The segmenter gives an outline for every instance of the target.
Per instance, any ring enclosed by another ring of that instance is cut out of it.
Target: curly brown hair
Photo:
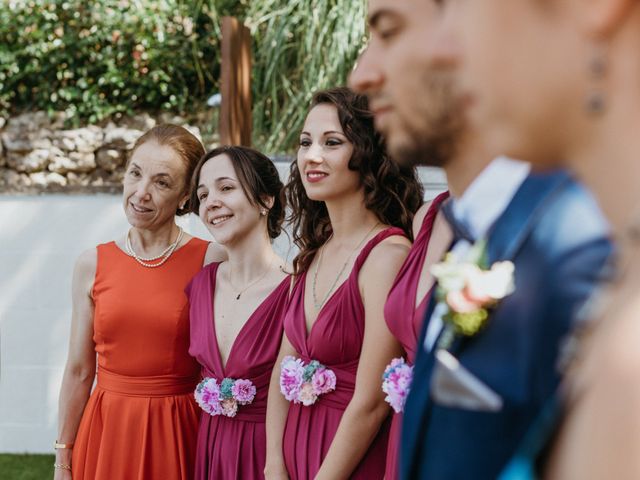
[[[190,205],[193,213],[199,214],[200,202],[197,193],[197,189],[200,173],[204,164],[210,159],[223,154],[229,157],[245,195],[253,205],[261,207],[268,210],[267,221],[268,234],[271,239],[277,238],[282,231],[282,225],[285,217],[286,199],[284,192],[284,185],[280,179],[278,170],[272,161],[262,153],[252,148],[241,146],[221,146],[210,151],[200,159],[194,170],[191,181]],[[271,197],[275,200],[269,209],[264,197]]]
[[[330,104],[336,107],[340,123],[344,133],[353,146],[353,153],[348,165],[350,170],[358,172],[364,192],[364,202],[367,209],[373,212],[381,223],[401,228],[410,239],[412,235],[411,227],[414,214],[423,203],[423,189],[414,167],[395,163],[387,155],[383,139],[374,128],[373,116],[369,108],[367,97],[356,93],[345,87],[338,87],[314,93],[310,108],[323,104]],[[330,237],[332,229],[328,212],[324,202],[311,200],[306,194],[296,160],[291,164],[289,181],[285,188],[288,201],[292,210],[288,218],[292,226],[294,242],[300,251],[293,261],[295,275],[308,269],[316,252]]]

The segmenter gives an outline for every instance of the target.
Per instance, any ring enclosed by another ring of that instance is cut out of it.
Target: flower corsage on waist
[[[205,377],[197,386],[194,393],[194,396],[197,403],[205,412],[212,416],[221,415],[232,417],[236,415],[239,405],[247,405],[253,402],[256,392],[256,388],[250,380],[240,379],[224,378],[219,384],[215,378]]]
[[[478,333],[485,325],[489,316],[489,310],[496,307],[501,300],[515,291],[514,274],[514,264],[510,261],[500,261],[488,266],[486,250],[486,240],[480,240],[473,245],[464,259],[458,259],[452,252],[448,253],[443,261],[432,266],[431,271],[437,282],[436,299],[446,305],[447,309],[442,319],[446,327],[441,336],[438,347],[447,349],[451,345],[454,335],[472,336]]]
[[[385,400],[393,409],[397,413],[401,413],[404,409],[405,402],[409,392],[413,376],[413,367],[404,362],[404,358],[394,358],[386,368],[383,374],[382,388],[383,392],[387,394]]]
[[[315,403],[319,396],[335,390],[336,384],[336,377],[334,372],[315,360],[313,360],[306,364],[301,359],[290,356],[285,356],[281,363],[280,388],[281,392],[288,401],[295,403],[301,403],[305,406],[309,406]]]

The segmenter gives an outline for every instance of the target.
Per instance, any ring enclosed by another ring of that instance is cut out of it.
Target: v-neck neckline
[[[307,327],[306,300],[306,285],[308,270],[303,273],[301,279],[302,285],[301,300],[303,329],[305,345],[308,347],[308,342],[321,316],[324,312],[327,306],[336,296],[340,292],[345,288],[354,273],[363,252],[366,251],[370,244],[385,232],[388,231],[395,227],[387,227],[373,235],[370,239],[366,241],[360,249],[355,259],[348,276],[340,284],[326,300],[319,310],[310,328]]]
[[[279,288],[280,284],[271,292],[265,298],[250,315],[245,322],[234,339],[229,350],[226,362],[223,362],[215,322],[215,290],[217,286],[217,276],[219,269],[220,263],[217,263],[210,274],[211,290],[211,294],[210,305],[211,305],[209,322],[211,329],[212,336],[215,349],[215,355],[223,374],[226,378],[227,367],[232,357],[235,352],[238,341],[252,322],[257,313],[263,306]]]
[[[355,267],[355,261],[352,269],[344,281],[336,288],[319,309],[317,314],[310,327],[307,326],[307,318],[305,301],[306,297],[306,288],[307,272],[304,272],[302,279],[301,277],[302,287],[302,307],[303,313],[302,317],[303,321],[305,343],[310,338],[313,331],[321,316],[324,312],[326,308],[334,298],[346,285],[350,279]]]

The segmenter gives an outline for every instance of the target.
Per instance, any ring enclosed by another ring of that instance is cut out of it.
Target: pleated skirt
[[[264,471],[266,459],[266,434],[264,421],[256,422],[222,416],[213,416],[203,413],[201,417],[195,466],[195,480],[233,480],[237,479],[250,480],[264,480]]]
[[[385,480],[397,480],[399,476],[400,447],[401,429],[403,414],[401,413],[393,413],[392,418],[389,439],[387,453]]]
[[[77,434],[72,456],[73,480],[150,480],[154,479],[173,480],[190,480],[194,478],[197,434],[200,411],[191,393],[166,396],[152,396],[130,395],[103,390],[98,385],[92,394],[86,406]]]
[[[331,407],[321,402],[308,406],[291,403],[284,432],[283,450],[286,466],[291,480],[310,480],[315,477],[320,468],[338,428],[344,409]],[[390,419],[384,422],[372,443],[350,478],[358,480],[370,480],[383,479],[385,474],[386,458],[390,424]]]

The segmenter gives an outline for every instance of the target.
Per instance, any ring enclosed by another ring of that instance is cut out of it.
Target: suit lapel
[[[424,423],[428,415],[428,410],[430,383],[430,373],[432,369],[434,360],[433,352],[424,351],[424,343],[428,326],[436,304],[434,289],[431,294],[422,325],[417,347],[412,386],[405,407],[405,412],[411,412],[409,416],[405,415],[403,420],[402,435],[403,452],[401,456],[401,466],[402,478],[411,478],[411,473],[415,467],[417,448]]]
[[[401,478],[411,478],[415,465],[418,445],[421,440],[420,436],[423,432],[423,427],[428,419],[431,406],[430,391],[431,375],[435,361],[435,357],[439,336],[434,343],[433,347],[430,351],[426,351],[424,345],[429,325],[438,302],[436,298],[436,291],[434,287],[431,292],[418,340],[413,376],[414,380],[405,406],[405,412],[412,412],[408,417],[405,413],[402,428],[402,442],[403,448],[400,462]],[[449,246],[447,251],[451,251],[456,242]],[[409,417],[411,421],[406,421]]]
[[[527,177],[512,199],[507,208],[490,229],[488,236],[487,249],[488,266],[497,261],[513,260],[526,239],[535,225],[538,218],[543,214],[548,203],[570,180],[569,175],[563,172],[542,174],[532,174]],[[448,350],[456,357],[472,338],[458,335]]]
[[[569,175],[563,171],[544,174],[530,174],[524,181],[503,213],[489,230],[487,245],[487,256],[488,266],[497,261],[513,260],[536,223],[538,218],[543,215],[550,200],[567,185],[570,180]],[[472,338],[457,334],[448,350],[455,356]],[[433,352],[429,352],[429,367],[433,368]],[[435,302],[432,296],[430,311],[426,319],[430,318]],[[423,329],[420,348],[423,348],[425,328]],[[436,342],[434,350],[438,347]],[[428,373],[429,377],[431,373],[429,369]]]
[[[545,205],[569,180],[567,173],[558,172],[550,174],[532,174],[527,177],[504,212],[490,229],[487,246],[487,259],[490,265],[499,260],[510,260],[514,258],[536,222],[537,218],[544,213]],[[432,404],[430,393],[431,376],[434,364],[437,340],[431,352],[424,351],[424,342],[428,325],[436,304],[435,295],[432,293],[422,327],[418,345],[413,384],[407,401],[406,412],[411,411],[410,422],[405,414],[402,437],[404,453],[401,460],[402,478],[410,478],[416,465],[420,435],[424,434],[424,429],[430,415]],[[457,336],[449,349],[455,356],[471,339],[467,337]]]
[[[566,184],[570,178],[566,173],[562,172],[547,174],[532,174],[527,177],[504,212],[497,220],[491,228],[488,235],[487,254],[489,265],[500,260],[512,260],[536,223],[537,218],[544,213],[545,206],[555,193],[559,191],[561,186]]]

